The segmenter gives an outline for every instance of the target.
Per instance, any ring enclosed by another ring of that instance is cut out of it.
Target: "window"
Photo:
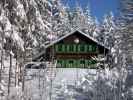
[[[65,52],[65,45],[61,44],[59,44],[55,46],[56,53],[57,52]]]
[[[73,45],[69,45],[69,52],[73,52],[74,50],[74,49]]]
[[[60,68],[64,66],[62,66],[63,64],[63,60],[57,60],[57,67]]]
[[[85,46],[82,44],[78,46],[80,46],[80,52],[85,52]]]
[[[84,68],[85,64],[85,60],[80,60],[80,66],[77,67],[81,67]]]
[[[64,45],[64,51],[68,52],[66,53],[74,52],[74,45],[70,45],[66,44],[68,45]]]
[[[69,60],[68,67],[71,67],[69,68],[75,67],[74,64],[74,60]]]
[[[88,45],[87,47],[87,51],[90,52],[92,52],[92,45]]]
[[[62,52],[63,50],[62,51],[62,46],[63,45],[59,44],[55,46],[56,52]]]
[[[95,63],[96,65],[96,61],[94,60],[90,60],[91,64],[90,67],[91,69],[95,69],[96,67]]]
[[[89,68],[90,65],[89,60],[85,60],[85,67],[83,68]]]
[[[58,52],[61,52],[62,50],[62,45],[58,45]]]
[[[96,45],[93,45],[92,50],[94,52],[96,52]]]
[[[67,52],[67,45],[64,45],[64,51]]]

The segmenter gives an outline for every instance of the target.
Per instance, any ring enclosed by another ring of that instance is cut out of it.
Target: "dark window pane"
[[[85,60],[80,60],[80,66],[79,67],[83,68],[85,65]]]
[[[62,67],[63,61],[64,60],[57,60],[57,67]]]
[[[87,45],[87,51],[90,52],[89,45]]]
[[[73,64],[74,62],[75,61],[71,60],[70,59],[69,64]]]
[[[62,52],[62,45],[58,45],[58,51],[61,52]]]
[[[74,51],[74,49],[73,45],[69,45],[69,51],[72,52]]]
[[[85,46],[84,45],[80,45],[80,52],[84,52],[85,50]]]

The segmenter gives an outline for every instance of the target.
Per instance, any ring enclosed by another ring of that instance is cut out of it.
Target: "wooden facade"
[[[42,53],[43,56],[46,61],[51,61],[53,59],[57,60],[57,67],[70,68],[90,68],[92,64],[93,65],[96,64],[96,61],[93,60],[92,57],[95,57],[99,55],[107,54],[108,50],[108,49],[104,47],[104,46],[100,44],[95,40],[87,35],[81,32],[77,31],[76,31],[72,33],[67,35],[56,41],[52,43],[46,47],[46,50],[44,54]]]

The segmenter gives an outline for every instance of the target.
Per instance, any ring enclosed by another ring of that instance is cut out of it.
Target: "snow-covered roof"
[[[99,45],[100,45],[106,48],[107,49],[109,49],[105,46],[104,45],[104,44],[99,43],[96,39],[90,36],[83,32],[79,30],[76,30],[72,31],[72,32],[61,37],[54,41],[53,41],[44,47],[46,47],[47,48],[55,44],[69,36],[75,33],[76,32],[78,32],[86,37],[90,39]]]
[[[81,34],[89,39],[90,39],[94,42],[101,46],[105,47],[107,49],[109,48],[104,45],[105,44],[100,43],[94,38],[79,30],[75,30],[73,31],[72,32],[65,35],[53,41],[45,46],[45,48],[47,48],[57,43],[62,40],[75,33],[76,32],[80,33]],[[38,57],[39,57],[46,52],[44,51],[42,52],[35,57],[34,56],[33,60],[37,58]]]

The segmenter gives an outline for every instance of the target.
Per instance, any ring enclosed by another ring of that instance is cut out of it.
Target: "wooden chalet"
[[[96,62],[94,59],[91,58],[101,55],[106,55],[109,49],[102,44],[101,44],[96,40],[88,35],[80,31],[74,31],[74,32],[67,34],[52,42],[46,45],[46,49],[34,58],[33,60],[38,61],[36,60],[44,61],[48,61],[57,60],[57,66],[55,67],[63,68],[90,68],[92,64],[93,65],[97,63]]]

